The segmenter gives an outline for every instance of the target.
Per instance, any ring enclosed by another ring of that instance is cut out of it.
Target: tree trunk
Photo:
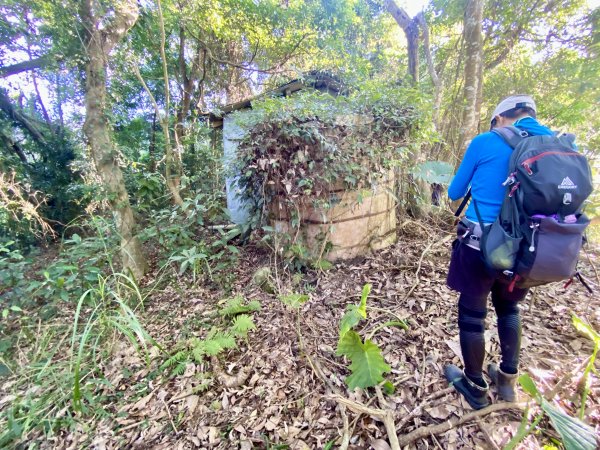
[[[231,66],[228,68],[229,74],[227,84],[225,88],[227,100],[226,100],[228,104],[240,102],[247,99],[252,96],[252,92],[244,70],[238,67]],[[226,57],[228,61],[237,61],[242,65],[244,62],[244,51],[240,43],[234,42],[233,41],[226,44]]]
[[[423,50],[424,48],[426,58],[428,71],[431,78],[434,89],[433,120],[435,126],[439,129],[439,115],[442,97],[442,83],[435,68],[431,52],[429,30],[424,14],[421,12],[415,16],[415,19],[422,32],[423,44]]]
[[[180,183],[182,172],[182,166],[180,148],[177,148],[174,152],[171,142],[169,124],[170,126],[170,95],[169,80],[165,48],[166,44],[166,36],[161,1],[157,1],[159,17],[159,22],[161,35],[160,44],[160,51],[162,63],[165,92],[165,114],[161,121],[165,142],[165,175],[167,187],[172,195],[173,201],[176,205],[183,206],[183,200],[180,194]],[[176,141],[178,145],[177,135],[175,135]]]
[[[462,125],[459,131],[459,137],[457,151],[459,162],[464,152],[466,147],[474,135],[476,134],[479,114],[477,98],[479,86],[479,80],[482,75],[481,69],[483,52],[482,26],[483,4],[483,0],[468,0],[465,13],[464,28],[463,32],[466,56],[465,61],[463,101],[463,116]]]
[[[411,19],[409,15],[392,0],[386,0],[385,5],[387,10],[393,17],[397,23],[404,31],[407,41],[408,63],[408,73],[411,77],[413,83],[417,83],[419,78],[419,56],[418,52],[419,30],[419,17],[418,15]]]
[[[85,41],[87,52],[85,97],[86,117],[83,128],[88,141],[95,166],[105,186],[114,214],[117,231],[121,239],[121,254],[123,271],[130,271],[137,280],[145,273],[146,265],[139,241],[135,234],[135,223],[124,181],[122,172],[117,162],[109,123],[106,116],[106,62],[112,49],[135,23],[138,16],[138,8],[136,0],[124,0],[117,2],[111,21],[106,25],[106,18],[96,16],[95,7],[99,7],[95,0],[82,0],[80,13],[86,32]]]

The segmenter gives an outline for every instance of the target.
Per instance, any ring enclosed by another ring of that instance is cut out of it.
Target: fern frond
[[[160,367],[160,370],[162,370],[173,367],[177,364],[182,362],[187,361],[189,353],[185,350],[180,350],[174,354],[162,363]]]
[[[236,343],[234,337],[228,333],[219,331],[214,333],[212,337],[208,338],[201,343],[201,348],[203,353],[210,356],[216,356],[224,350],[234,348],[236,347]]]
[[[259,301],[257,300],[253,300],[249,302],[247,306],[249,312],[259,311],[261,309],[261,305]]]
[[[184,374],[186,369],[187,364],[183,362],[181,362],[173,369],[172,374],[175,376],[180,376]]]
[[[243,296],[239,295],[226,301],[225,306],[218,312],[222,316],[234,316],[238,314],[256,311],[260,310],[261,306],[259,301],[255,300],[251,301],[247,304],[245,304],[245,300]]]
[[[234,320],[231,327],[232,332],[237,336],[246,337],[249,331],[257,328],[251,316],[244,314],[239,314]]]
[[[213,383],[213,379],[211,378],[207,378],[209,379],[206,379],[200,384],[194,387],[193,390],[194,393],[199,393],[203,392],[207,390],[211,387]]]
[[[201,345],[194,347],[192,350],[192,355],[194,360],[197,364],[201,364],[203,362],[204,350],[202,345]]]

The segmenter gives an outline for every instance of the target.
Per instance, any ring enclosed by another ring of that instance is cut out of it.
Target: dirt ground
[[[282,292],[307,292],[311,299],[298,311],[285,306],[275,295],[265,293],[251,281],[256,269],[272,264],[268,253],[251,246],[242,249],[241,262],[237,271],[234,292],[260,301],[262,308],[253,315],[257,328],[239,348],[220,358],[222,374],[211,365],[188,365],[184,374],[165,381],[156,380],[144,397],[135,394],[149,370],[131,348],[124,344],[115,348],[114,357],[104,370],[113,387],[122,393],[122,401],[107,410],[108,416],[92,427],[94,449],[130,448],[141,449],[252,449],[319,449],[338,448],[346,434],[350,449],[389,449],[389,441],[383,421],[371,414],[359,414],[335,401],[336,394],[368,407],[389,411],[400,439],[416,429],[461,418],[472,411],[444,381],[442,373],[445,363],[461,364],[456,321],[457,295],[444,286],[452,232],[409,221],[401,224],[398,244],[361,260],[336,264],[332,270],[306,273],[302,280],[280,272],[273,275]],[[580,268],[597,290],[591,295],[577,282],[566,290],[559,284],[534,289],[522,304],[523,330],[521,368],[534,379],[541,391],[549,392],[562,378],[562,388],[553,401],[574,415],[579,408],[578,377],[564,377],[579,367],[594,350],[591,341],[577,333],[571,322],[572,312],[587,320],[600,331],[600,288],[596,270],[600,265],[597,251],[583,256]],[[374,390],[349,392],[343,380],[350,373],[344,360],[335,355],[339,323],[347,305],[358,302],[363,284],[371,283],[373,288],[367,304],[368,319],[362,322],[360,333],[363,337],[387,320],[406,319],[410,330],[386,326],[373,336],[393,371],[386,376],[395,386],[394,394],[378,396]],[[149,298],[143,318],[148,331],[160,341],[173,344],[203,330],[194,327],[211,314],[225,294],[200,286],[189,289],[174,285]],[[402,448],[475,449],[502,448],[517,430],[524,413],[517,409],[501,409],[436,435],[428,434],[407,444]],[[519,448],[540,449],[557,435],[545,418],[538,431],[526,438]],[[586,413],[588,422],[600,431],[600,384],[594,375]],[[83,427],[80,431],[46,441],[46,448],[79,448],[91,431]],[[497,360],[499,353],[494,311],[490,304],[486,336],[487,360]],[[212,385],[203,393],[196,389],[207,372],[214,375]],[[123,376],[123,367],[129,367],[128,376]],[[491,399],[498,403],[493,389]],[[523,401],[529,397],[520,392]]]

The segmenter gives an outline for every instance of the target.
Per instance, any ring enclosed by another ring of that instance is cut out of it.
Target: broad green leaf
[[[324,259],[320,259],[312,264],[315,269],[319,269],[324,271],[329,270],[333,268],[333,264],[329,261]]]
[[[554,427],[561,437],[566,450],[593,450],[597,448],[597,439],[593,428],[576,418],[570,416],[547,401],[542,399],[541,407],[549,417]]]
[[[352,359],[354,355],[362,350],[362,342],[360,337],[357,332],[352,331],[348,331],[345,335],[340,338],[337,348],[336,352],[337,356],[346,356],[351,359]]]
[[[340,339],[349,331],[361,321],[364,317],[360,312],[359,308],[355,305],[349,305],[346,312],[342,318],[340,322],[340,332],[339,330]]]
[[[524,390],[536,400],[541,396],[535,384],[528,374],[522,374],[518,379],[519,383]]]
[[[346,382],[350,390],[354,390],[356,387],[365,388],[375,386],[384,380],[383,374],[391,370],[390,366],[386,364],[384,359],[378,346],[368,339],[363,343],[359,335],[353,331],[349,331],[339,341],[337,354],[347,356],[352,362],[350,366],[352,374],[346,378]]]
[[[367,315],[366,310],[366,302],[372,286],[371,284],[365,284],[362,291],[360,305],[351,305],[347,306],[346,311],[340,322],[340,339],[350,330],[359,323],[362,319],[366,319]]]
[[[428,183],[436,183],[445,185],[449,184],[452,178],[454,170],[453,166],[447,162],[441,161],[427,161],[418,165],[413,169],[412,174],[414,177],[422,180]]]
[[[300,307],[309,300],[309,296],[305,294],[292,293],[288,295],[282,295],[278,296],[279,300],[280,300],[286,305],[296,309]]]

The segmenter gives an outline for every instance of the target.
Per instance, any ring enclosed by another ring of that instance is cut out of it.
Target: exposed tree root
[[[491,413],[509,409],[517,409],[521,410],[525,408],[526,403],[517,402],[497,403],[477,411],[473,411],[453,420],[449,420],[438,424],[422,427],[399,437],[396,433],[396,426],[394,422],[393,412],[389,410],[378,409],[369,407],[336,394],[329,396],[329,398],[359,414],[366,414],[384,423],[390,444],[392,450],[397,450],[419,439],[427,437],[430,435],[437,435],[448,431],[467,422],[481,418]]]
[[[248,377],[250,372],[251,367],[245,367],[240,370],[237,375],[229,375],[225,373],[218,359],[215,356],[211,357],[211,362],[213,366],[214,372],[216,374],[217,378],[222,385],[227,388],[235,388],[239,387],[244,384]]]
[[[404,435],[399,438],[400,447],[406,446],[419,439],[424,438],[430,435],[437,435],[448,431],[465,423],[485,416],[491,413],[511,409],[517,409],[521,410],[525,408],[526,403],[514,402],[509,402],[505,403],[497,403],[480,410],[470,412],[461,417],[454,420],[450,420],[437,424],[419,428],[409,433]]]

